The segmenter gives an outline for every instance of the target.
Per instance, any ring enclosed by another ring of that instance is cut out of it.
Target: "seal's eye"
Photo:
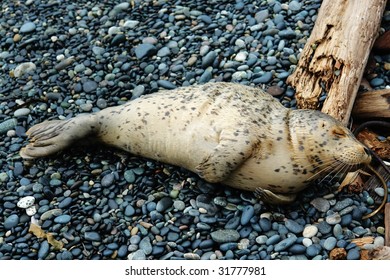
[[[346,135],[345,131],[339,128],[335,128],[332,130],[332,134],[336,136],[337,137],[345,137]]]

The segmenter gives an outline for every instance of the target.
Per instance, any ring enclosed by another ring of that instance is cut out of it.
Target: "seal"
[[[31,159],[52,155],[76,143],[80,139],[91,137],[104,143],[124,150],[133,154],[185,168],[196,173],[206,181],[249,191],[255,191],[258,197],[267,203],[276,204],[293,202],[297,194],[315,180],[331,173],[343,173],[362,164],[368,164],[371,160],[371,156],[363,144],[356,140],[352,133],[334,118],[315,110],[293,110],[285,108],[278,100],[260,89],[233,83],[220,82],[179,88],[172,90],[164,90],[138,98],[121,105],[107,108],[96,113],[82,114],[70,119],[45,121],[30,128],[26,133],[31,142],[19,152],[24,159]]]

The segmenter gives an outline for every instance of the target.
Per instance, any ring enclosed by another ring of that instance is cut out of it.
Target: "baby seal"
[[[260,89],[238,84],[220,82],[161,91],[144,96],[119,106],[107,108],[96,113],[82,114],[70,119],[46,121],[30,128],[27,133],[31,142],[19,152],[24,159],[31,159],[51,155],[75,143],[82,138],[91,137],[104,143],[144,157],[186,168],[211,183],[219,183],[243,190],[255,191],[259,197],[267,203],[276,204],[293,202],[298,192],[304,189],[311,182],[332,172],[344,172],[361,164],[369,164],[371,157],[365,146],[356,140],[352,133],[334,118],[315,110],[291,110],[286,108],[277,100]]]

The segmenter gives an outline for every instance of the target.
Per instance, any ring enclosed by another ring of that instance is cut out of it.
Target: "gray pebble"
[[[220,243],[236,242],[240,237],[240,235],[237,230],[229,229],[223,229],[212,232],[211,233],[211,237],[215,242]]]
[[[278,243],[276,244],[275,244],[274,248],[275,252],[280,252],[285,250],[291,246],[296,242],[297,238],[295,235],[293,235],[289,237],[285,239],[284,239]]]
[[[146,237],[142,239],[139,244],[139,248],[144,251],[145,255],[148,255],[152,253],[152,246],[150,240],[150,238],[148,237]]]
[[[216,60],[217,54],[215,51],[211,51],[206,54],[208,55],[205,55],[202,59],[202,68],[206,69],[209,66],[213,65],[215,58]]]
[[[157,53],[157,50],[155,46],[151,44],[147,43],[145,44],[141,44],[136,47],[134,51],[135,51],[136,56],[138,59],[142,59],[146,57],[152,56]]]
[[[328,211],[330,209],[330,205],[329,201],[323,198],[315,198],[309,203],[319,211],[324,213]]]
[[[6,230],[12,229],[14,227],[18,225],[19,221],[19,216],[15,214],[12,214],[6,218],[3,225]]]
[[[332,237],[328,237],[325,241],[323,245],[324,249],[328,250],[329,251],[330,251],[335,248],[337,241],[337,239],[335,237],[331,236]]]
[[[45,259],[49,253],[49,249],[50,249],[49,243],[45,240],[41,242],[40,245],[37,256],[38,256],[38,259],[41,260]]]
[[[333,225],[337,224],[341,222],[341,217],[339,213],[333,213],[331,214],[326,217],[326,221],[329,225]]]
[[[289,231],[294,232],[292,233],[298,234],[304,231],[304,227],[295,221],[290,219],[289,219],[285,221],[285,225]]]
[[[25,23],[21,26],[20,31],[22,33],[29,33],[35,30],[36,28],[36,24],[32,22],[27,22]]]
[[[169,197],[164,197],[160,200],[159,200],[156,206],[156,210],[159,212],[164,212],[169,208],[172,206],[173,202],[171,198]]]
[[[99,241],[97,242],[101,241],[101,237],[100,234],[94,231],[89,231],[84,233],[84,238],[89,241]]]
[[[55,223],[62,224],[67,224],[69,221],[70,223],[71,217],[72,216],[65,214],[63,215],[57,216],[54,220]]]

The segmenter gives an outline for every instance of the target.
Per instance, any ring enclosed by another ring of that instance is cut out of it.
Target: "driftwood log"
[[[322,111],[340,120],[346,125],[349,121],[350,115],[369,55],[375,40],[379,33],[380,24],[387,0],[323,0],[315,25],[309,38],[302,52],[296,69],[287,81],[296,91],[297,104],[299,108],[318,109],[321,94],[326,93],[327,97],[322,107]]]
[[[358,94],[352,112],[352,116],[357,119],[380,118],[390,118],[390,89],[383,89],[381,90],[377,90],[369,91],[362,93]]]

